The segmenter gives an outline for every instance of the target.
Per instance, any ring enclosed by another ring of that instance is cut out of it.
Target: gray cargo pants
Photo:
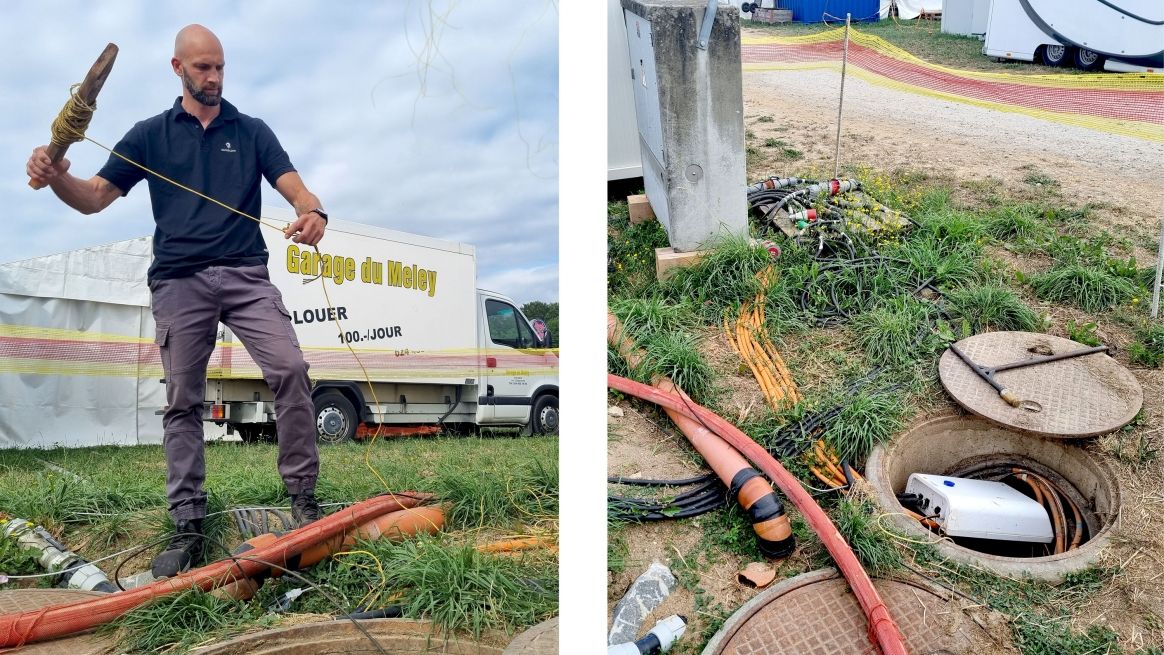
[[[206,515],[204,439],[202,413],[208,361],[213,349],[220,320],[240,338],[274,394],[278,437],[278,470],[290,494],[314,491],[319,465],[308,369],[278,288],[271,284],[266,266],[223,267],[213,266],[185,278],[157,280],[150,283],[156,334],[166,381],[168,406],[163,417],[164,443],[167,465],[167,493],[171,515],[176,521],[200,518]]]

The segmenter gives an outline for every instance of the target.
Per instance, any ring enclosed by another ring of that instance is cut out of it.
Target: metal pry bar
[[[1101,346],[1081,349],[1053,355],[1038,356],[1015,362],[988,367],[976,363],[955,344],[951,344],[949,348],[961,359],[980,377],[996,389],[1003,400],[1017,408],[1023,407],[1026,402],[996,380],[995,375],[999,372],[1048,363],[1065,359],[1106,352],[1110,349],[1106,346]]]
[[[118,53],[118,48],[114,43],[109,43],[96,60],[77,89],[75,95],[87,106],[93,106],[112,68]],[[54,165],[64,157],[69,145],[59,145],[51,142],[46,149],[46,153]],[[41,189],[44,185],[39,185],[30,180],[28,185],[34,189]]]

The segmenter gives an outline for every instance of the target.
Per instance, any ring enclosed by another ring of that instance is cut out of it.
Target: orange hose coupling
[[[774,559],[782,559],[792,554],[796,547],[796,539],[792,532],[790,522],[781,503],[773,490],[755,469],[748,467],[739,470],[731,481],[730,493],[748,513],[753,525],[759,548],[766,557]]]

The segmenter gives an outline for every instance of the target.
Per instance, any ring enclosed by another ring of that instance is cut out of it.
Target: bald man
[[[206,513],[203,413],[206,371],[220,320],[239,336],[274,394],[279,449],[278,468],[292,500],[292,515],[300,526],[318,519],[321,511],[314,495],[319,466],[308,369],[279,291],[271,284],[266,266],[268,256],[259,224],[183,190],[112,155],[96,175],[86,180],[69,175],[67,158],[54,165],[40,146],[28,160],[27,173],[35,181],[46,183],[65,204],[85,214],[100,212],[144,179],[148,182],[154,220],[153,259],[148,274],[156,336],[166,381],[168,405],[163,418],[169,510],[177,529],[168,546],[152,563],[154,577],[172,576],[200,563],[205,553],[201,526]],[[308,190],[272,131],[261,120],[242,114],[223,98],[224,51],[217,37],[205,27],[190,24],[178,33],[171,65],[182,84],[182,94],[170,109],[136,124],[115,147],[115,152],[254,217],[261,208],[260,183],[263,177],[295,208],[298,217],[285,234],[296,242],[314,247],[324,236],[327,218],[318,198]]]

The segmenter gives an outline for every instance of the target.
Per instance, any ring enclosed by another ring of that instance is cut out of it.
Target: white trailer
[[[1037,60],[1048,66],[1072,65],[1083,70],[1141,71],[1158,72],[1164,68],[1164,3],[1159,0],[992,0],[983,53],[988,56],[1027,61]]]
[[[263,229],[270,257],[268,267],[310,368],[317,430],[322,443],[351,440],[360,423],[397,425],[442,424],[450,427],[483,426],[524,426],[535,432],[556,433],[558,428],[558,355],[548,334],[540,338],[513,301],[501,294],[476,288],[476,253],[472,246],[332,219],[319,251],[295,244],[273,230]],[[223,327],[210,364],[205,401],[207,421],[223,424],[248,441],[274,434],[274,399],[257,366],[227,327]],[[265,215],[292,221],[289,211],[265,210]]]

